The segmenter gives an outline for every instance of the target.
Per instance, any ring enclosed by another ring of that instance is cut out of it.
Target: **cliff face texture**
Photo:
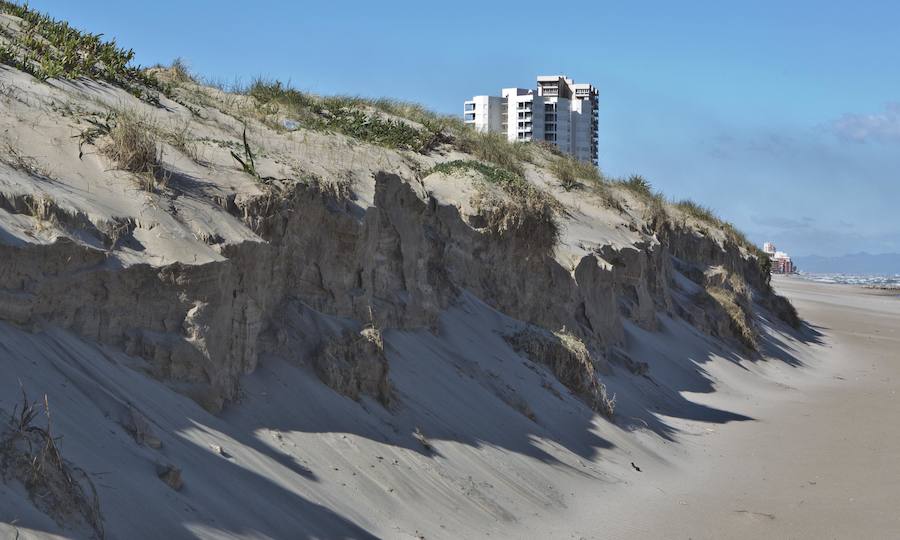
[[[0,312],[4,382],[1,406],[12,416],[19,379],[30,397],[62,402],[58,427],[73,441],[60,462],[88,470],[110,459],[119,475],[110,483],[148,486],[143,494],[100,488],[97,503],[103,517],[45,513],[28,504],[53,486],[10,488],[2,494],[22,526],[37,532],[103,536],[102,520],[115,536],[148,537],[161,530],[179,536],[223,536],[246,529],[262,534],[384,535],[393,527],[407,534],[423,526],[415,501],[419,481],[461,508],[444,517],[462,533],[521,522],[527,508],[565,506],[563,495],[538,491],[552,471],[523,469],[523,458],[569,464],[578,459],[601,461],[597,428],[626,448],[628,433],[648,427],[649,403],[678,393],[634,342],[645,333],[698,347],[727,349],[749,361],[763,357],[766,334],[800,324],[788,303],[773,294],[757,255],[727,231],[686,213],[633,184],[582,179],[566,191],[550,165],[562,158],[543,147],[528,148],[513,185],[495,182],[477,165],[497,167],[476,150],[470,155],[447,134],[430,148],[400,149],[307,122],[253,95],[225,93],[159,69],[156,76],[171,86],[140,91],[97,78],[42,79],[13,64],[0,67]],[[133,122],[152,147],[148,169],[131,171],[108,150],[124,123]],[[273,496],[279,501],[236,518],[227,502],[196,502],[219,489],[227,476],[238,487],[232,503]],[[364,464],[336,441],[337,434],[409,470],[373,473],[386,459]],[[498,497],[471,475],[482,467],[505,472],[512,494]],[[368,480],[351,495],[336,495],[334,472],[343,467]],[[422,126],[358,102],[355,109],[398,130]],[[175,500],[194,507],[195,519],[175,517]],[[24,22],[7,13],[7,43]],[[386,496],[409,502],[406,514],[380,499]],[[485,444],[518,456],[510,462],[482,448]],[[526,441],[527,435],[554,444],[554,451]],[[90,433],[113,432],[115,441],[100,442]],[[596,479],[607,475],[594,466],[582,473]],[[360,510],[370,504],[390,520]],[[424,466],[439,455],[452,464]],[[78,498],[74,514],[93,507]],[[432,524],[433,536],[455,535]],[[94,523],[73,533],[73,523]]]

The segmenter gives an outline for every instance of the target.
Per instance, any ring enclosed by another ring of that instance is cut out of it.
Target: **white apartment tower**
[[[500,96],[476,96],[464,103],[464,123],[480,131],[505,133],[510,141],[548,141],[579,160],[596,164],[598,159],[597,141],[598,135],[598,93],[595,87],[589,84],[578,84],[563,75],[537,77],[537,89],[503,88]]]

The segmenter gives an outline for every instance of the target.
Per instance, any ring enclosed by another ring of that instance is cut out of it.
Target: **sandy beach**
[[[851,286],[812,283],[793,278],[775,278],[776,289],[789,297],[818,336],[793,352],[802,363],[799,367],[768,366],[768,379],[780,383],[740,399],[716,393],[704,397],[705,403],[748,415],[753,421],[682,425],[687,454],[672,467],[658,463],[659,471],[645,466],[643,474],[628,487],[644,492],[615,508],[600,537],[635,538],[897,538],[900,534],[900,517],[896,502],[900,496],[900,425],[896,420],[900,407],[897,392],[900,375],[900,299]]]

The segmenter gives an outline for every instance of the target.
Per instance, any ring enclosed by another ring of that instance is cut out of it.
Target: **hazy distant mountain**
[[[900,274],[900,253],[871,254],[862,252],[840,256],[830,256],[812,255],[793,258],[794,262],[801,271],[817,273],[884,274]]]

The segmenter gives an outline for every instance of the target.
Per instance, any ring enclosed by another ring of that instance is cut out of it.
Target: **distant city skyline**
[[[201,75],[215,80],[247,82],[256,76],[278,78],[315,93],[395,97],[421,103],[440,112],[461,116],[460,103],[473,95],[490,94],[503,86],[530,86],[536,73],[564,73],[576,80],[591,81],[599,90],[599,160],[601,169],[611,177],[640,173],[672,199],[691,198],[733,222],[758,244],[770,240],[792,255],[900,252],[900,68],[899,5],[886,2],[765,1],[745,3],[647,1],[637,4],[603,2],[580,5],[575,16],[535,23],[547,4],[522,0],[513,6],[482,4],[475,7],[405,1],[380,3],[196,2],[111,3],[98,0],[32,0],[29,5],[135,50],[137,62],[147,65],[183,57]],[[560,29],[565,39],[551,38]]]

